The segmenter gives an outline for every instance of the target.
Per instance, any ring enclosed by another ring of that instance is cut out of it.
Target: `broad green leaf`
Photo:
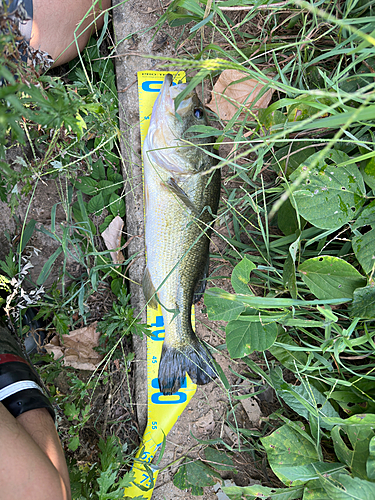
[[[97,194],[97,184],[98,184],[96,180],[90,177],[86,176],[87,177],[78,177],[76,182],[75,187],[84,193],[91,196]]]
[[[375,229],[372,229],[363,235],[354,237],[352,240],[352,246],[355,254],[358,260],[366,274],[370,274],[375,266]]]
[[[301,351],[295,351],[287,348],[290,346],[297,347],[297,344],[290,335],[284,333],[284,334],[277,336],[277,345],[274,345],[269,348],[270,353],[286,368],[293,372],[300,371],[304,368],[307,362],[307,356],[305,352]]]
[[[367,425],[363,423],[358,425],[337,425],[332,429],[331,434],[336,456],[342,462],[346,464],[350,468],[353,475],[367,480],[366,466],[366,462],[369,456],[369,447],[371,439],[375,436],[374,425],[370,423]],[[354,416],[347,420],[353,421]],[[363,414],[362,416],[363,421],[365,421]]]
[[[366,284],[366,280],[353,266],[342,259],[336,257],[326,256],[322,256],[309,259],[303,262],[299,267],[299,271],[302,279],[313,294],[319,299],[342,298],[351,298],[355,289]]]
[[[105,180],[106,177],[105,172],[105,168],[103,164],[103,162],[101,158],[99,158],[99,160],[93,164],[92,169],[91,176],[96,180]]]
[[[102,193],[99,193],[99,194],[91,198],[88,203],[88,209],[89,213],[93,213],[98,216],[101,215],[103,209],[105,204],[104,199]]]
[[[72,452],[76,451],[80,444],[79,437],[77,434],[76,436],[72,437],[69,442],[68,447]]]
[[[98,189],[104,198],[108,196],[112,193],[117,191],[119,187],[119,186],[108,180],[100,180],[98,184]]]
[[[373,500],[375,497],[375,484],[355,477],[353,478],[348,475],[340,474],[334,477],[336,479],[327,478],[321,475],[319,479],[322,486],[328,495],[328,499],[337,500]]]
[[[288,488],[271,488],[259,485],[252,485],[254,486],[242,487],[236,486],[222,487],[223,492],[231,498],[235,495],[237,495],[241,498],[248,498],[247,495],[251,495],[257,499],[285,500],[293,500],[301,498],[303,492],[304,486],[296,486]]]
[[[236,293],[241,294],[247,294],[254,295],[249,288],[248,284],[250,280],[250,274],[252,270],[256,268],[255,264],[245,256],[239,264],[237,264],[233,270],[231,278],[231,283]]]
[[[121,197],[114,193],[112,193],[109,199],[109,205],[108,207],[114,217],[118,216],[123,217],[125,216],[125,203],[123,199]]]
[[[220,451],[216,449],[211,447],[207,447],[204,451],[205,458],[208,460],[207,464],[219,471],[237,471],[233,465],[233,461],[232,460],[225,451]]]
[[[331,424],[326,423],[326,418],[331,417],[329,418],[339,417],[339,415],[331,404],[327,399],[327,397],[320,393],[312,384],[302,383],[296,386],[287,383],[283,381],[282,375],[275,377],[276,372],[273,369],[270,374],[274,383],[274,386],[277,392],[292,409],[299,415],[310,421],[312,417],[321,419],[320,425],[325,428],[332,428]]]
[[[313,480],[308,482],[305,486],[305,487],[303,495],[302,500],[328,500],[327,494],[326,493],[324,489],[321,485],[319,479],[315,480]]]
[[[211,486],[215,484],[213,477],[221,478],[220,474],[215,471],[209,467],[199,460],[195,461],[190,461],[186,463],[186,467],[187,481],[192,485],[200,487]]]
[[[190,485],[187,479],[187,475],[186,466],[184,462],[182,465],[180,465],[173,479],[173,484],[178,488],[182,490],[187,490],[190,486]]]
[[[99,226],[99,229],[100,233],[103,233],[107,228],[114,218],[113,214],[106,216],[103,223]]]
[[[375,286],[373,283],[362,288],[357,288],[354,292],[353,296],[353,300],[351,310],[351,316],[354,317],[366,319],[375,319]]]
[[[341,463],[337,462],[333,463],[326,463],[322,461],[304,465],[297,465],[289,467],[283,467],[282,471],[284,476],[293,483],[296,481],[300,481],[305,482],[319,478],[319,474],[332,474],[344,469],[345,465]]]
[[[255,351],[265,351],[273,344],[277,336],[277,325],[274,323],[265,324],[252,322],[247,323],[239,320],[235,320],[229,322],[226,328],[226,342],[229,353],[232,358],[240,358]]]
[[[318,160],[320,153],[314,154],[295,171],[290,177],[293,182],[301,176],[306,175],[300,186],[295,190],[293,198],[301,215],[314,226],[325,229],[336,229],[355,218],[356,214],[365,202],[365,187],[361,173],[355,165],[350,165],[337,167],[336,165],[344,162],[350,158],[341,151],[332,150],[324,158]],[[317,161],[314,167],[310,166]]]
[[[374,226],[375,226],[375,201],[373,201],[367,206],[366,206],[360,214],[358,218],[352,225],[352,229],[356,229],[367,225]]]
[[[283,468],[289,473],[292,467],[310,465],[319,461],[318,453],[314,445],[306,438],[288,425],[284,425],[275,431],[270,436],[260,439],[265,449],[269,463],[273,471],[285,485],[289,485],[291,482],[285,474],[284,476]],[[301,481],[297,480],[293,482],[293,487],[302,484],[307,481]]]
[[[315,153],[315,148],[311,147],[306,147],[310,144],[306,141],[300,142],[293,142],[292,146],[289,144],[279,149],[276,153],[276,157],[280,158],[279,165],[287,178],[304,162],[311,156]]]
[[[368,162],[362,172],[364,180],[369,187],[373,190],[375,190],[375,157],[372,157]]]
[[[241,312],[245,311],[245,306],[241,303],[225,299],[227,298],[222,298],[219,294],[224,291],[219,288],[214,287],[208,290],[212,293],[207,293],[208,291],[204,294],[204,302],[207,308],[207,312],[209,320],[220,320],[229,321],[237,319]]]
[[[369,456],[366,463],[366,470],[367,476],[371,481],[375,480],[375,436],[371,438],[369,445]]]

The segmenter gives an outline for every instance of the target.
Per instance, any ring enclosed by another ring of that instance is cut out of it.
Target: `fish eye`
[[[198,119],[202,119],[204,115],[204,113],[203,109],[199,108],[195,108],[194,111],[194,116]]]

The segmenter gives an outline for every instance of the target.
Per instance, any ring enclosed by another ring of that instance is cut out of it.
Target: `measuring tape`
[[[132,498],[140,496],[146,499],[151,498],[158,472],[156,468],[151,465],[151,461],[162,444],[165,438],[191,399],[196,390],[196,384],[192,384],[188,374],[179,391],[167,397],[161,393],[158,382],[158,371],[161,352],[165,332],[162,312],[159,304],[158,310],[147,307],[147,323],[150,327],[151,336],[147,338],[147,373],[148,395],[148,419],[141,445],[136,455],[132,470],[135,477],[133,486],[125,489],[124,497]],[[148,131],[152,109],[155,101],[163,83],[164,77],[168,73],[172,74],[176,83],[186,81],[184,72],[169,72],[143,71],[138,73],[138,82],[141,140],[141,146],[143,151],[143,143]],[[192,323],[194,326],[194,308],[192,308]]]

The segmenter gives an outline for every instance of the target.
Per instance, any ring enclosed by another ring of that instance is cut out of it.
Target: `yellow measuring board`
[[[164,396],[160,391],[158,381],[158,371],[161,352],[165,332],[162,312],[159,304],[158,310],[147,307],[147,323],[151,328],[151,336],[147,338],[147,374],[148,396],[148,419],[142,442],[132,469],[135,475],[134,485],[125,489],[124,496],[129,498],[142,497],[150,500],[158,472],[157,468],[153,468],[151,462],[157,450],[162,444],[165,437],[169,432],[195,393],[196,387],[187,376],[179,391],[169,396]],[[185,72],[169,72],[143,71],[138,73],[139,108],[140,114],[141,144],[143,151],[143,143],[147,133],[153,106],[161,87],[166,74],[171,73],[174,77],[174,83],[185,82]],[[148,465],[148,470],[144,467],[144,463]]]

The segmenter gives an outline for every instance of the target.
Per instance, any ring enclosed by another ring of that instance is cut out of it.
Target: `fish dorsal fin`
[[[151,278],[150,273],[147,267],[146,267],[143,278],[142,283],[143,293],[146,300],[149,306],[155,309],[159,308],[158,307],[158,303],[157,301],[155,288],[152,282]]]
[[[198,211],[193,203],[183,189],[177,184],[176,180],[172,177],[170,177],[165,184],[168,189],[183,202],[184,205],[191,210],[194,214],[199,215]]]

